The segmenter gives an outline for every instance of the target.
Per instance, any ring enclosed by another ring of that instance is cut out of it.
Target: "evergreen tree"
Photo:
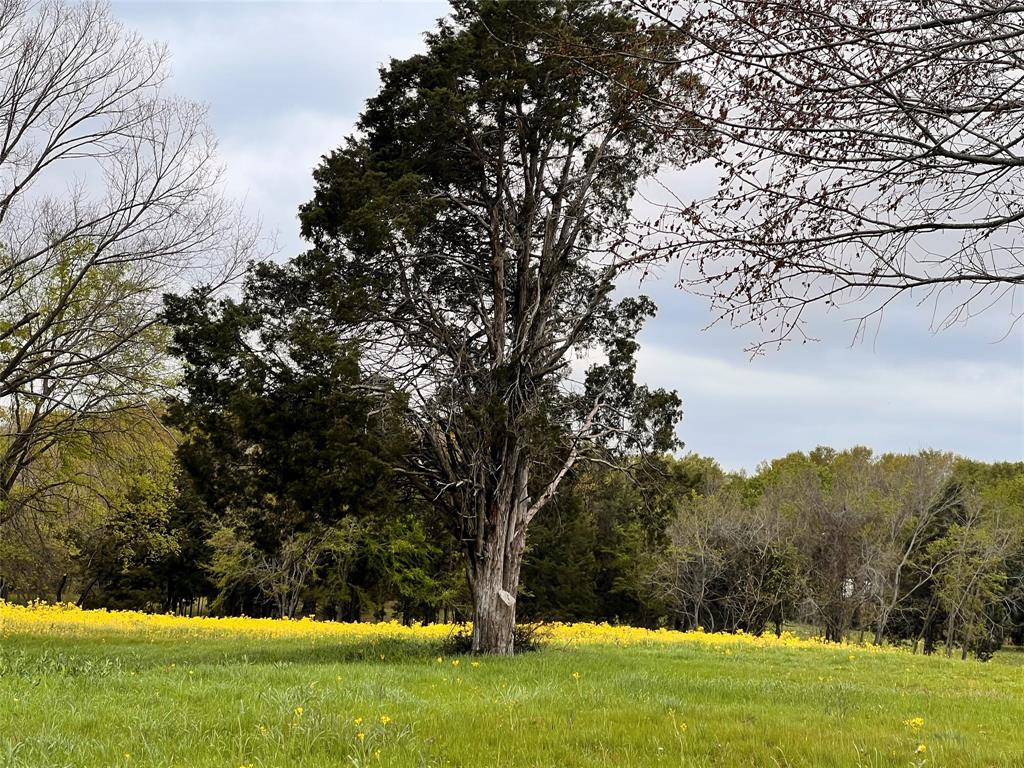
[[[301,209],[302,232],[316,246],[292,265],[334,310],[339,336],[363,344],[362,364],[375,375],[393,382],[406,396],[415,449],[404,470],[441,509],[464,549],[473,603],[473,648],[477,651],[511,653],[521,568],[529,526],[580,461],[672,447],[680,403],[674,393],[649,390],[634,381],[636,333],[655,307],[646,298],[611,299],[619,277],[649,256],[637,248],[628,205],[640,179],[652,173],[675,147],[669,139],[685,121],[649,97],[665,88],[692,95],[696,84],[680,72],[673,53],[682,38],[654,25],[638,36],[635,18],[595,0],[517,3],[488,0],[458,0],[452,16],[427,37],[427,53],[384,67],[380,93],[369,101],[352,136],[315,170],[315,197]],[[598,351],[603,362],[591,366],[580,382],[570,381],[570,365],[577,356]],[[621,44],[629,48],[579,65],[566,52],[615,49]]]

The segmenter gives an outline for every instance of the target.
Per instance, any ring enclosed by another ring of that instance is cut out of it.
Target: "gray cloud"
[[[644,332],[639,374],[653,384],[678,389],[687,407],[680,434],[690,449],[717,457],[730,469],[753,469],[760,460],[820,444],[868,445],[878,450],[914,450],[933,447],[991,460],[1024,458],[1024,336],[1019,328],[1006,340],[1007,313],[998,309],[936,335],[931,332],[929,306],[917,307],[913,296],[892,305],[876,335],[852,347],[853,327],[839,315],[819,316],[812,328],[822,342],[796,346],[750,361],[743,350],[753,337],[752,331],[721,326],[701,331],[713,319],[704,301],[673,288],[678,269],[666,266],[661,277],[642,286],[659,303],[659,315]],[[364,100],[375,93],[378,66],[422,50],[422,35],[445,10],[443,3],[299,3],[115,2],[114,9],[127,23],[148,37],[167,42],[172,53],[175,93],[207,103],[227,168],[229,188],[279,234],[280,254],[284,258],[301,250],[295,209],[311,195],[310,172],[321,155],[338,145],[351,128]],[[707,174],[682,173],[665,177],[681,198],[691,197],[709,184]]]

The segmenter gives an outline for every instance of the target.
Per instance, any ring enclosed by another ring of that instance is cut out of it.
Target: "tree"
[[[857,333],[862,334],[901,293],[934,303],[934,326],[943,328],[997,303],[1015,323],[1021,312],[1010,299],[1024,279],[1024,263],[1015,244],[1021,233],[1024,156],[1020,142],[1024,86],[1018,74],[1024,57],[1024,24],[1019,6],[998,0],[937,0],[930,2],[779,0],[716,0],[699,4],[682,0],[632,0],[655,23],[672,25],[690,38],[681,55],[707,90],[695,114],[721,141],[713,163],[722,174],[717,192],[707,200],[670,205],[661,223],[673,242],[666,250],[692,259],[701,274],[685,274],[683,283],[708,294],[724,318],[760,324],[769,335],[761,344],[804,337],[809,306],[833,308],[864,301]],[[684,100],[678,108],[691,114],[696,105]]]
[[[151,567],[179,553],[179,532],[172,522],[174,499],[174,437],[151,412],[130,410],[99,415],[82,424],[78,434],[61,440],[31,467],[32,488],[20,484],[12,498],[19,512],[0,522],[0,575],[18,599],[75,600],[93,605],[163,606],[161,588],[145,575]]]
[[[600,597],[598,593],[601,576],[597,555],[598,537],[593,507],[587,503],[586,491],[577,487],[576,478],[570,478],[551,502],[546,513],[532,525],[521,572],[523,585],[517,600],[517,616],[529,620],[566,621],[585,621],[594,619],[599,613]]]
[[[795,453],[774,461],[759,473],[758,483],[761,487],[759,504],[764,505],[767,519],[786,521],[787,536],[796,549],[798,571],[802,579],[801,594],[808,617],[820,625],[827,640],[840,642],[857,622],[868,597],[868,560],[867,533],[878,512],[880,496],[874,479],[871,450],[861,447],[840,452],[826,447],[818,447],[807,454]]]
[[[449,620],[458,615],[464,616],[466,584],[461,575],[458,543],[439,522],[429,503],[413,496],[395,510],[366,519],[362,525],[358,569],[354,569],[350,582],[359,606],[365,612],[382,618],[388,608],[404,622]]]
[[[960,494],[949,489],[955,459],[952,455],[935,452],[923,452],[912,456],[885,455],[874,466],[880,491],[879,510],[867,534],[867,571],[868,587],[875,614],[875,645],[881,644],[891,619],[929,583],[944,564],[944,560],[926,557],[928,544],[943,534],[951,512],[960,501]]]
[[[682,500],[696,493],[708,493],[721,482],[721,470],[713,460],[693,455],[678,458],[666,455],[641,461],[625,461],[613,467],[601,465],[590,468],[583,474],[575,492],[583,494],[585,503],[592,512],[596,528],[596,554],[598,571],[595,587],[600,600],[596,619],[640,626],[657,626],[669,612],[665,592],[651,589],[650,575],[664,549],[670,544],[671,524]]]
[[[946,656],[958,642],[964,658],[971,650],[980,658],[987,658],[1003,644],[1007,631],[1013,632],[1021,611],[1022,577],[1020,565],[1024,534],[1024,465],[1007,463],[984,464],[962,460],[956,464],[954,484],[958,501],[953,517],[943,536],[929,543],[929,555],[943,566],[937,570],[933,591],[932,625],[943,623]]]
[[[329,557],[336,560],[348,558],[355,549],[355,521],[350,518],[332,526],[312,525],[300,530],[287,531],[271,550],[257,544],[248,531],[231,526],[222,527],[214,532],[210,540],[213,553],[210,569],[222,597],[228,595],[237,588],[255,587],[263,597],[272,602],[277,618],[294,618],[301,607],[304,594],[318,567]]]
[[[390,482],[390,467],[404,450],[405,434],[398,401],[366,395],[354,349],[320,327],[316,318],[303,313],[299,298],[289,290],[287,270],[268,263],[254,266],[244,283],[241,300],[212,297],[207,286],[199,286],[185,296],[166,295],[164,319],[173,330],[172,352],[182,361],[181,395],[171,400],[166,421],[183,434],[176,452],[196,507],[192,512],[211,520],[213,568],[221,593],[250,588],[272,603],[279,616],[292,616],[318,568],[328,559],[338,560],[355,549],[358,534],[353,519],[393,509],[401,497]]]
[[[700,494],[695,492],[679,500],[677,512],[669,527],[669,544],[650,574],[651,585],[664,595],[680,626],[690,629],[701,627],[710,631],[743,631],[759,634],[772,622],[779,633],[783,622],[794,617],[794,606],[802,585],[798,555],[794,546],[795,532],[779,508],[747,499],[747,483],[744,478],[732,477]]]
[[[710,631],[720,631],[726,628],[726,621],[719,621],[720,613],[714,604],[723,596],[718,591],[728,566],[728,553],[725,547],[725,538],[736,533],[733,524],[740,521],[743,511],[738,505],[739,494],[719,492],[705,497],[693,497],[669,527],[669,546],[650,575],[651,586],[661,595],[677,617],[677,624],[688,629],[706,628]]]
[[[677,116],[644,97],[662,91],[689,94],[693,82],[673,63],[659,63],[675,44],[670,30],[651,27],[637,38],[634,18],[591,1],[526,3],[463,0],[427,39],[428,52],[383,68],[381,92],[368,102],[355,134],[315,169],[315,197],[300,210],[303,233],[315,247],[292,265],[337,324],[339,335],[362,344],[362,364],[372,376],[389,381],[406,395],[416,448],[404,474],[441,508],[464,549],[473,601],[473,650],[511,653],[520,573],[528,527],[579,462],[671,446],[680,403],[674,393],[650,390],[634,382],[636,332],[655,307],[645,298],[612,299],[618,277],[644,260],[632,249],[629,202],[639,179],[653,172],[671,147]],[[601,59],[602,73],[544,48],[554,38],[567,47],[628,45],[637,56],[615,55]],[[571,363],[583,354],[599,358],[574,382]]]
[[[963,522],[952,525],[946,536],[932,544],[933,556],[946,562],[937,575],[936,597],[945,614],[945,654],[950,656],[956,643],[960,643],[964,659],[971,649],[985,658],[1002,645],[1003,616],[1002,603],[1008,581],[1005,563],[1015,544],[1014,532],[982,519],[983,511],[972,499],[966,505],[968,514]]]
[[[119,409],[145,409],[168,375],[161,358],[166,339],[156,322],[163,289],[198,272],[210,279],[229,273],[253,246],[255,235],[220,194],[214,142],[200,106],[165,96],[167,51],[125,30],[102,2],[0,0],[0,249],[0,521],[19,512],[11,493],[23,482],[22,498],[41,488],[27,473],[58,441],[73,438],[97,422],[94,416]]]

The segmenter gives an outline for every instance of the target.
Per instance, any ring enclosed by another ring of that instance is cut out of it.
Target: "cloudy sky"
[[[867,445],[881,452],[939,448],[986,460],[1024,460],[1024,328],[1007,337],[1007,312],[993,311],[937,335],[930,332],[931,313],[908,298],[889,310],[878,332],[865,343],[852,344],[853,326],[839,318],[823,318],[813,329],[822,340],[750,360],[744,350],[751,339],[750,331],[720,327],[704,330],[712,317],[705,302],[674,289],[672,269],[644,287],[661,309],[644,333],[639,373],[646,382],[679,390],[686,412],[679,431],[687,449],[717,458],[727,469],[754,469],[760,461],[817,445]],[[130,26],[169,45],[173,63],[173,91],[206,104],[218,137],[231,191],[276,234],[280,259],[303,249],[297,232],[296,209],[311,196],[310,172],[321,154],[335,146],[349,132],[364,100],[376,91],[378,65],[422,50],[422,35],[446,9],[438,2],[282,3],[149,2],[114,2],[115,12]],[[681,193],[700,179],[680,179]]]

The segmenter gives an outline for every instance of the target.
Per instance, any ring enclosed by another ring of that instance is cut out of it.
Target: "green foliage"
[[[930,450],[913,455],[873,455],[866,447],[841,451],[820,447],[809,453],[795,453],[763,465],[753,478],[733,478],[683,500],[669,529],[670,545],[657,556],[649,578],[652,594],[663,596],[670,615],[683,626],[752,631],[794,620],[816,624],[828,640],[841,640],[853,631],[871,632],[875,642],[906,641],[930,654],[943,642],[948,654],[955,647],[988,657],[1008,635],[1021,638],[1024,519],[1022,512],[1024,465],[984,465]]]
[[[77,600],[82,603],[115,607],[164,607],[163,584],[153,576],[152,569],[181,553],[182,540],[174,520],[175,494],[173,437],[147,407],[99,415],[78,422],[78,429],[55,440],[14,489],[10,501],[19,512],[0,524],[0,572],[11,594],[22,599]]]
[[[368,520],[362,530],[362,551],[365,572],[372,577],[358,586],[362,602],[380,617],[391,602],[406,623],[416,620],[432,621],[446,613],[453,618],[466,613],[456,609],[465,605],[465,586],[457,544],[425,503],[415,501],[395,513]]]
[[[566,487],[542,519],[533,527],[523,564],[522,585],[518,604],[520,617],[527,620],[536,619],[566,621],[586,620],[599,616],[602,597],[599,593],[599,581],[602,575],[599,563],[597,526],[593,510],[576,482]]]
[[[369,101],[359,123],[360,133],[328,155],[314,173],[316,193],[300,210],[303,232],[317,247],[292,262],[312,305],[354,335],[383,338],[389,378],[405,373],[427,391],[419,418],[457,424],[458,440],[501,442],[508,432],[539,458],[564,439],[564,434],[600,395],[615,423],[602,424],[624,450],[671,448],[680,404],[674,393],[648,391],[634,382],[635,334],[655,309],[647,298],[610,301],[622,243],[609,242],[628,221],[628,202],[640,177],[653,171],[664,147],[655,130],[657,108],[642,98],[653,82],[680,77],[675,64],[638,65],[628,94],[598,67],[581,66],[557,51],[574,45],[598,48],[614,41],[634,41],[635,20],[592,2],[514,4],[469,0],[455,3],[453,16],[427,37],[428,52],[383,68],[381,92]],[[584,393],[560,392],[571,352],[604,346],[609,361],[589,370]],[[668,52],[672,44],[651,31],[648,46]],[[469,442],[463,453],[491,450]]]
[[[270,269],[253,273],[241,304],[226,298],[215,303],[198,290],[186,297],[167,297],[167,317],[175,332],[173,350],[186,365],[182,384],[186,397],[170,404],[168,421],[186,435],[177,453],[204,504],[214,515],[237,515],[260,547],[272,548],[281,530],[333,523],[350,512],[389,503],[389,453],[401,451],[401,423],[389,420],[360,390],[360,374],[353,350],[290,314],[295,308],[284,301],[271,300],[275,275]]]
[[[349,559],[356,549],[355,521],[345,520],[330,526],[316,526],[286,533],[271,551],[262,548],[249,538],[245,529],[225,526],[214,531],[210,538],[210,545],[213,553],[210,568],[219,591],[218,600],[221,604],[239,590],[254,589],[274,605],[276,615],[282,618],[295,618],[299,609],[310,579],[323,561],[329,558],[336,563]]]
[[[123,409],[145,410],[159,388],[167,383],[169,374],[163,355],[168,337],[166,328],[154,320],[152,273],[145,263],[118,261],[98,264],[94,246],[87,239],[55,245],[44,266],[31,260],[5,265],[4,301],[0,302],[0,522],[22,514],[22,505],[47,483],[34,474],[47,475],[64,462],[68,451],[86,450],[91,430],[108,428]]]
[[[690,454],[680,459],[665,454],[650,461],[630,462],[618,469],[595,464],[574,477],[550,511],[535,525],[523,566],[523,591],[520,601],[524,617],[547,620],[597,620],[651,627],[663,619],[667,611],[664,596],[649,588],[648,576],[667,541],[667,528],[681,501],[720,483],[725,475],[712,460]]]
[[[218,591],[217,610],[257,613],[272,609],[279,615],[291,616],[299,612],[358,619],[380,611],[396,599],[403,617],[433,618],[441,607],[452,603],[452,591],[442,580],[449,566],[451,548],[426,521],[428,509],[409,495],[392,471],[407,445],[400,397],[380,395],[385,383],[362,377],[353,345],[344,343],[321,325],[322,319],[308,312],[308,295],[297,287],[294,271],[265,263],[252,269],[240,300],[213,300],[198,290],[185,297],[167,297],[167,319],[175,331],[173,351],[184,361],[183,397],[169,406],[169,421],[185,435],[177,454],[186,475],[191,516],[210,520],[211,573]]]

